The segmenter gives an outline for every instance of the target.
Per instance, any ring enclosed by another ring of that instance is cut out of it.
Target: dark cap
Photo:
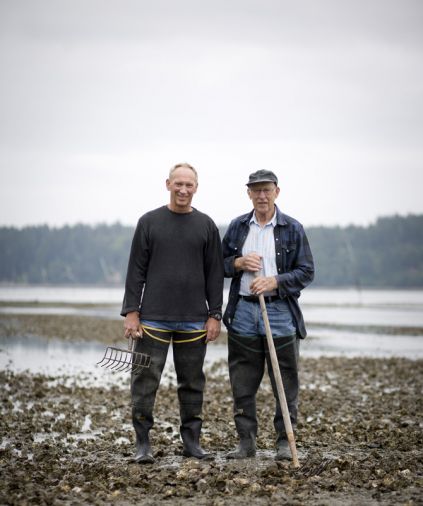
[[[248,186],[256,183],[271,182],[275,184],[276,185],[278,184],[278,180],[276,175],[271,171],[265,170],[259,170],[255,172],[251,174],[250,174],[248,183],[246,185]]]

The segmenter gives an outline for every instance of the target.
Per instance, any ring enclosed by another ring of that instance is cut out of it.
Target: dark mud
[[[123,330],[123,320],[108,320],[87,316],[65,315],[43,315],[21,314],[17,315],[5,314],[0,314],[0,337],[29,336],[33,335],[76,342],[89,340],[103,342],[109,344],[122,342]]]

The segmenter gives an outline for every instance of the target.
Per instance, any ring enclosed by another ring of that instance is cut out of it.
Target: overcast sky
[[[222,225],[251,208],[244,186],[250,172],[263,168],[272,170],[279,176],[281,191],[278,202],[282,210],[307,225],[370,224],[382,215],[423,213],[423,68],[423,2],[419,0],[133,0],[0,0],[0,225],[62,224],[116,222],[133,225],[141,214],[168,201],[165,180],[171,165],[186,160],[199,170],[200,186],[193,205]]]

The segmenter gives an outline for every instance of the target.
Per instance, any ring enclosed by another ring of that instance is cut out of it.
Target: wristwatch
[[[208,315],[209,318],[213,318],[217,320],[217,321],[221,321],[222,317],[221,313],[217,312],[209,312]]]

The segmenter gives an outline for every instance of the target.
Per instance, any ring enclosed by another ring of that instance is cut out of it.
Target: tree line
[[[20,229],[12,227],[0,227],[0,283],[40,284],[122,284],[125,278],[128,258],[134,228],[117,223],[112,225],[79,225],[54,228],[46,226],[31,226]],[[340,227],[311,227],[306,229],[316,263],[315,287],[343,287],[347,286],[366,287],[423,288],[423,215],[410,215],[405,217],[393,216],[380,218],[372,225],[365,227],[356,226]],[[220,226],[219,230],[223,238],[227,226]]]

